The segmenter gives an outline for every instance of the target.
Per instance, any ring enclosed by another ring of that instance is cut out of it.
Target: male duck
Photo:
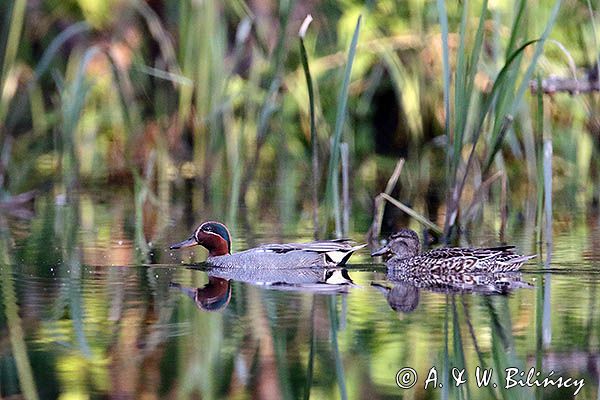
[[[435,249],[419,254],[420,248],[418,235],[410,229],[402,229],[391,235],[387,244],[378,250],[372,253],[372,256],[389,256],[387,263],[388,268],[398,268],[416,274],[436,274],[489,273],[510,272],[519,270],[522,264],[536,255],[522,256],[514,252],[514,246],[506,246],[486,248],[443,248]]]
[[[200,310],[207,311],[218,311],[225,308],[230,302],[232,295],[232,289],[230,280],[208,275],[208,282],[202,287],[195,288],[182,286],[181,284],[174,282],[170,282],[170,287],[176,288],[192,299]]]
[[[353,242],[345,239],[318,241],[307,243],[273,244],[265,244],[253,249],[231,254],[231,236],[225,225],[219,222],[209,221],[201,224],[190,238],[171,246],[170,249],[176,249],[198,245],[204,246],[209,252],[206,263],[213,267],[228,268],[280,268],[285,269],[315,267],[330,267],[344,265],[354,252],[366,246],[362,245],[353,246]]]

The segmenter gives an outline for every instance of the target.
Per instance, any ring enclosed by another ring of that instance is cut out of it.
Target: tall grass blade
[[[599,54],[600,47],[598,43],[598,32],[593,8],[590,0],[586,0],[586,1],[590,15],[590,19],[592,28],[594,48],[596,56],[595,58],[597,67],[595,67],[600,69],[600,52]],[[600,398],[600,390],[598,395]]]
[[[527,2],[524,0],[519,0],[516,4],[516,12],[511,29],[511,34],[506,51],[507,56],[513,53],[514,50],[517,43],[517,40],[522,31],[524,27],[523,18],[524,20]]]
[[[562,0],[557,0],[554,4],[550,16],[543,33],[537,42],[535,50],[530,63],[523,77],[516,94],[510,114],[514,115],[521,106],[522,97],[529,86],[531,78],[535,69],[537,66],[537,62],[543,51],[545,43],[553,28],[561,5]]]
[[[317,138],[315,112],[314,92],[307,54],[304,43],[304,36],[313,17],[309,14],[304,21],[299,32],[300,54],[307,86],[309,101],[310,132],[312,156],[312,196],[313,218],[314,238],[318,240],[319,232],[319,210],[318,197],[319,175],[318,145]]]
[[[84,107],[90,84],[87,80],[87,67],[94,57],[100,53],[100,48],[93,46],[86,50],[80,62],[73,81],[62,93],[62,124],[61,128],[62,140],[62,164],[63,182],[68,195],[78,179],[79,163],[75,146],[75,136],[77,127]]]
[[[450,129],[450,43],[448,37],[448,12],[446,9],[446,0],[437,0],[437,6],[442,34],[442,59],[444,90],[444,131],[446,134],[446,145],[450,150],[452,141]],[[450,151],[446,151],[446,162],[447,166],[446,170],[450,170],[451,156]]]
[[[133,5],[140,14],[145,20],[149,31],[159,48],[163,59],[166,63],[171,73],[175,75],[181,75],[181,71],[176,58],[176,53],[172,42],[171,41],[169,34],[163,26],[159,17],[151,7],[144,1],[138,0],[134,0]]]
[[[340,147],[341,155],[342,181],[342,236],[346,237],[349,233],[350,215],[350,210],[349,165],[349,148],[348,143],[342,143]]]
[[[483,42],[485,20],[487,8],[487,0],[484,0],[481,11],[473,48],[468,59],[465,48],[465,44],[468,28],[467,24],[469,3],[464,2],[459,35],[460,41],[457,57],[457,67],[455,85],[454,124],[452,143],[448,142],[449,176],[450,188],[448,202],[449,210],[446,214],[445,229],[445,237],[449,234],[448,230],[454,223],[458,204],[453,190],[456,190],[457,175],[461,159],[461,151],[463,147],[470,107],[474,93],[473,89]]]
[[[338,175],[338,166],[340,151],[339,149],[341,141],[343,129],[346,117],[347,100],[352,68],[355,56],[361,24],[362,16],[359,15],[349,49],[347,61],[344,73],[344,77],[338,98],[336,117],[332,146],[331,145],[328,173],[328,177],[326,193],[326,201],[332,208],[334,205],[336,195],[333,190],[334,182]]]
[[[340,200],[339,185],[339,179],[340,181],[339,173],[336,173],[333,177],[332,186],[332,202],[334,219],[335,233],[336,238],[342,238],[342,220]],[[337,167],[335,171],[337,172]]]
[[[456,64],[454,98],[455,98],[454,126],[452,138],[451,164],[450,175],[452,186],[456,178],[456,173],[461,157],[461,150],[463,145],[464,129],[464,123],[466,123],[468,108],[466,97],[472,95],[465,92],[466,86],[465,81],[467,73],[467,65],[465,47],[469,1],[465,0],[462,4],[462,11],[459,32],[459,47],[456,56],[457,59]],[[482,14],[482,18],[486,14]]]
[[[440,23],[442,39],[442,53],[443,75],[444,99],[444,109],[445,113],[444,124],[444,128],[449,147],[451,142],[450,135],[450,76],[449,53],[449,39],[448,18],[445,0],[437,0],[437,5]],[[450,154],[449,151],[447,157],[448,165],[450,164]]]
[[[8,19],[9,23],[8,34],[4,46],[0,46],[0,49],[4,48],[4,53],[0,55],[1,59],[0,80],[0,125],[5,117],[10,99],[5,98],[5,94],[6,82],[8,75],[14,64],[16,57],[24,22],[27,0],[14,0],[12,7],[12,13]],[[0,136],[3,131],[0,128]]]
[[[59,54],[59,50],[70,40],[77,35],[90,31],[90,26],[84,21],[73,24],[65,29],[53,39],[44,52],[35,69],[35,80],[39,80],[44,75],[54,58]]]

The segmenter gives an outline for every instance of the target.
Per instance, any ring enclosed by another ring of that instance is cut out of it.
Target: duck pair
[[[190,238],[171,246],[171,250],[200,245],[204,246],[209,252],[206,262],[210,267],[225,268],[250,268],[283,269],[306,268],[331,268],[345,265],[352,254],[367,245],[357,245],[346,239],[317,241],[308,243],[267,244],[231,255],[231,235],[224,224],[214,221],[209,221],[201,224]],[[435,273],[439,275],[470,273],[492,273],[517,271],[525,262],[536,256],[522,256],[514,252],[514,246],[506,246],[486,248],[440,248],[421,253],[418,235],[410,229],[402,229],[390,237],[389,242],[371,255],[388,257],[387,264],[388,268],[397,268],[417,274],[426,274]]]

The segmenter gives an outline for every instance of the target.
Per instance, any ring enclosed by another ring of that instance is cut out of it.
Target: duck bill
[[[194,237],[191,237],[181,242],[174,244],[170,246],[170,250],[179,249],[199,245]]]
[[[387,244],[379,249],[371,253],[371,256],[374,257],[378,256],[382,256],[386,255],[390,253],[390,249]]]

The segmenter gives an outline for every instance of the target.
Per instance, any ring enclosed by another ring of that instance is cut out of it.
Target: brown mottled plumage
[[[493,273],[517,271],[528,260],[536,255],[524,256],[514,253],[514,246],[507,246],[484,248],[443,248],[435,249],[419,254],[420,245],[418,235],[410,229],[402,229],[389,237],[389,243],[373,253],[372,256],[390,256],[386,263],[389,268],[401,269],[416,274],[432,274],[441,275],[471,273]]]

